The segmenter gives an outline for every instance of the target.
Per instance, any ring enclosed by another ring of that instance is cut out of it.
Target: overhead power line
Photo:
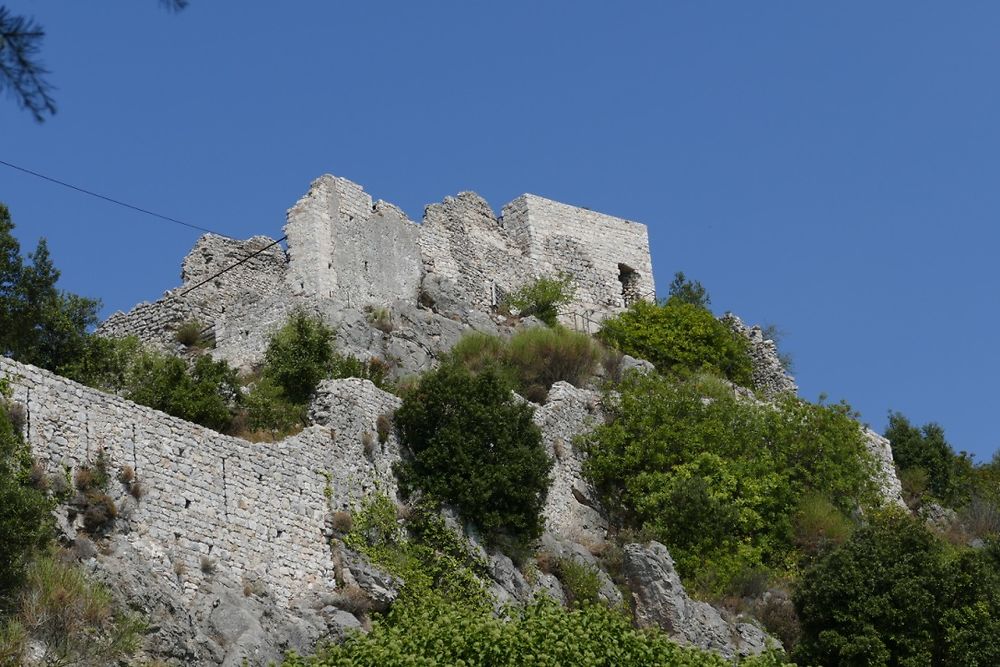
[[[287,236],[282,236],[281,238],[268,244],[231,265],[224,268],[216,273],[181,292],[167,298],[179,298],[222,275],[230,270],[239,266],[265,251],[287,239]]]
[[[172,223],[205,232],[227,236],[213,230],[209,229],[151,211],[147,209],[130,204],[105,195],[100,194],[35,171],[14,164],[0,159],[0,164],[58,185],[135,211]]]

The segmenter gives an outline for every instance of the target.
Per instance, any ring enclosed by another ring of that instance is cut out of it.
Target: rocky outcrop
[[[668,550],[660,543],[654,541],[646,544],[629,544],[624,546],[624,574],[631,592],[636,624],[642,627],[658,627],[683,643],[717,652],[729,659],[758,654],[778,643],[758,627],[750,623],[726,620],[722,614],[708,603],[692,600],[685,591]]]

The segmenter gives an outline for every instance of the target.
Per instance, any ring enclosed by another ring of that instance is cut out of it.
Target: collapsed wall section
[[[237,582],[250,580],[264,584],[282,605],[307,592],[335,588],[334,571],[327,539],[330,510],[353,507],[375,487],[394,495],[396,485],[390,468],[399,455],[394,435],[374,450],[366,449],[361,433],[376,432],[376,414],[395,409],[398,399],[361,380],[327,382],[323,389],[333,409],[327,420],[334,428],[316,425],[278,443],[253,443],[231,437],[89,388],[37,368],[0,358],[0,377],[10,378],[14,401],[26,406],[25,435],[34,455],[48,473],[61,476],[95,460],[102,451],[110,463],[111,494],[132,516],[117,519],[129,525],[127,539],[148,556],[154,571],[177,582],[187,596],[195,594],[204,557],[214,563],[217,575]],[[131,466],[146,493],[137,504],[127,497],[123,486],[113,479],[126,466]]]
[[[426,208],[419,240],[425,280],[434,280],[454,294],[455,298],[473,309],[489,310],[499,304],[504,295],[521,286],[530,276],[522,251],[512,241],[486,201],[474,192],[464,192],[454,197],[447,197],[442,203],[430,205]]]
[[[168,292],[158,301],[140,304],[127,313],[115,312],[97,330],[97,334],[109,337],[135,336],[145,343],[168,348],[175,346],[174,333],[187,322],[197,321],[210,332],[215,322],[228,308],[252,303],[284,291],[284,280],[287,264],[283,249],[267,236],[256,236],[243,241],[207,233],[200,238],[182,263],[182,286]],[[234,267],[219,275],[215,275],[228,267]]]

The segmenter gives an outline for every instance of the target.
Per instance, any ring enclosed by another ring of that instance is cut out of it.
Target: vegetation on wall
[[[526,284],[506,297],[501,305],[501,310],[514,310],[519,317],[534,316],[549,326],[556,326],[559,308],[571,302],[574,296],[575,289],[572,283],[572,276],[568,274],[560,274],[555,277],[540,277]]]
[[[408,392],[395,418],[400,437],[409,454],[397,470],[404,489],[420,490],[455,507],[465,519],[472,521],[494,542],[508,540],[519,544],[538,536],[542,526],[540,512],[547,494],[551,463],[542,445],[540,431],[532,420],[533,408],[514,397],[507,381],[497,369],[489,365],[474,375],[459,364],[449,363],[423,376],[416,388]]]
[[[519,331],[509,340],[474,332],[465,335],[451,350],[450,359],[476,374],[488,366],[504,376],[512,389],[534,402],[543,402],[551,385],[560,380],[582,387],[592,377],[603,355],[601,348],[588,335],[556,326],[552,328],[532,328]]]
[[[522,609],[508,609],[508,618],[498,618],[489,612],[474,613],[439,602],[394,605],[387,618],[375,622],[370,633],[351,635],[343,644],[330,647],[311,660],[291,656],[283,663],[284,667],[325,666],[354,667],[381,665],[422,665],[428,667],[458,665],[473,667],[520,667],[524,665],[571,665],[583,667],[626,665],[637,667],[723,667],[733,664],[714,653],[680,646],[660,632],[636,630],[627,617],[600,604],[586,604],[569,611],[544,596]],[[740,662],[745,667],[779,667],[785,663],[777,656],[769,654]]]

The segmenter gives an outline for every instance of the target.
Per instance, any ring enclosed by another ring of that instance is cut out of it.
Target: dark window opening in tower
[[[640,300],[640,274],[626,264],[618,263],[619,273],[618,278],[622,285],[622,294],[624,305],[627,307]]]

